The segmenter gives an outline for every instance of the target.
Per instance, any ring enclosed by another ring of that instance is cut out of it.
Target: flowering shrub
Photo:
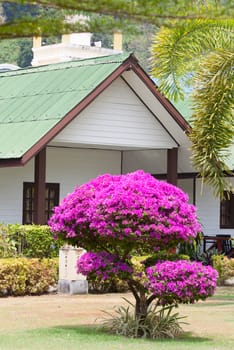
[[[163,305],[168,304],[188,303],[192,303],[201,299],[203,300],[212,295],[213,295],[215,289],[218,276],[217,271],[210,266],[205,266],[198,262],[193,262],[182,260],[176,261],[168,261],[160,262],[153,266],[146,269],[146,274],[148,278],[146,285],[149,291],[157,297]]]
[[[176,246],[178,242],[190,241],[195,238],[200,227],[197,221],[195,209],[193,205],[188,204],[188,196],[180,189],[170,184],[157,180],[149,174],[139,171],[123,175],[103,175],[77,188],[62,201],[61,205],[55,208],[54,213],[49,223],[53,232],[62,233],[68,239],[79,244],[79,246],[84,246],[86,250],[97,250],[97,244],[101,242],[121,247],[127,243],[132,248],[144,247],[145,253],[157,250],[164,246]]]
[[[216,274],[212,268],[180,261],[159,262],[151,257],[162,250],[167,250],[168,255],[179,243],[192,242],[200,230],[200,225],[197,220],[195,206],[188,204],[188,196],[180,189],[168,183],[156,179],[143,171],[139,170],[125,175],[103,175],[85,184],[78,187],[62,201],[61,205],[55,208],[54,213],[49,222],[52,231],[58,236],[89,251],[81,257],[78,263],[78,271],[89,277],[95,274],[105,280],[114,276],[125,280],[134,296],[136,301],[135,310],[135,316],[138,322],[142,324],[146,319],[148,307],[156,297],[162,304],[185,303],[203,299],[212,294],[215,286]],[[148,257],[143,264],[135,269],[131,255]],[[156,266],[149,267],[150,263]]]
[[[92,252],[89,252],[82,254],[77,263],[77,272],[82,274],[86,276],[91,274],[95,274],[102,277],[105,280],[112,277],[120,275],[122,277],[127,276],[125,275],[130,274],[134,271],[129,265],[123,262],[119,261],[118,256],[105,252],[100,252],[96,253]]]

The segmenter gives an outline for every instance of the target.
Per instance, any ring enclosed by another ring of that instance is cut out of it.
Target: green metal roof
[[[115,55],[43,66],[0,73],[0,159],[20,158],[70,111],[79,103],[93,91],[127,59],[130,55],[128,52],[123,54]]]

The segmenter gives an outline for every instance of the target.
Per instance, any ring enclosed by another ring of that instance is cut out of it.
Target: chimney
[[[67,44],[71,43],[70,42],[70,34],[63,34],[62,37],[62,41],[61,39],[62,43]]]
[[[114,38],[113,49],[115,50],[122,51],[122,32],[120,31],[116,31],[118,32],[114,32]]]
[[[33,37],[33,48],[37,48],[41,47],[42,39],[41,37]]]

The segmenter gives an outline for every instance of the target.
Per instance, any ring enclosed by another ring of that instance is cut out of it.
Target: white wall
[[[197,178],[196,191],[196,203],[198,216],[202,225],[203,225],[204,233],[208,235],[225,234],[231,234],[234,238],[234,229],[219,229],[220,221],[220,202],[219,198],[215,198],[213,195],[212,190],[209,186],[204,186],[201,190],[201,180]],[[233,181],[234,184],[234,180]]]
[[[123,173],[126,173],[134,171],[138,169],[141,169],[152,174],[161,174],[159,173],[165,174],[167,171],[167,150],[144,150],[140,151],[125,151],[123,154]]]
[[[193,179],[189,178],[190,179],[179,179],[177,184],[184,192],[188,194],[189,198],[189,203],[194,204],[194,200],[193,187]]]
[[[82,112],[52,140],[51,144],[84,144],[90,147],[100,147],[125,149],[148,148],[170,148],[178,146],[166,130],[136,95],[120,77],[104,91]]]
[[[117,151],[100,150],[82,149],[56,148],[50,147],[47,150],[47,160],[48,164],[46,175],[47,182],[56,182],[60,183],[60,198],[63,198],[68,193],[72,191],[76,185],[80,185],[101,174],[108,173],[117,174],[121,172],[121,153]]]
[[[121,165],[121,155],[119,151],[109,151],[82,149],[56,148],[47,148],[47,161],[46,182],[56,182],[60,183],[60,200],[69,192],[72,192],[75,186],[85,182],[103,173],[120,173]],[[0,168],[0,222],[7,223],[22,223],[23,182],[34,182],[34,161],[32,160],[24,167]]]
[[[22,196],[23,192],[23,182],[33,182],[33,174],[34,162],[30,161],[25,167],[0,168],[0,222],[7,223],[22,223],[22,208],[23,200]]]

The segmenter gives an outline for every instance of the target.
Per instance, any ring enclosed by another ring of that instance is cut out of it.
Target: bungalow
[[[0,223],[32,223],[42,224],[46,223],[55,205],[75,187],[102,173],[127,173],[141,168],[159,178],[177,185],[187,192],[192,203],[196,204],[198,212],[205,234],[233,234],[234,224],[234,200],[221,202],[214,198],[211,189],[205,186],[201,195],[201,182],[191,164],[190,142],[188,136],[189,124],[172,104],[163,96],[132,54],[125,53],[108,56],[67,62],[0,73]]]

